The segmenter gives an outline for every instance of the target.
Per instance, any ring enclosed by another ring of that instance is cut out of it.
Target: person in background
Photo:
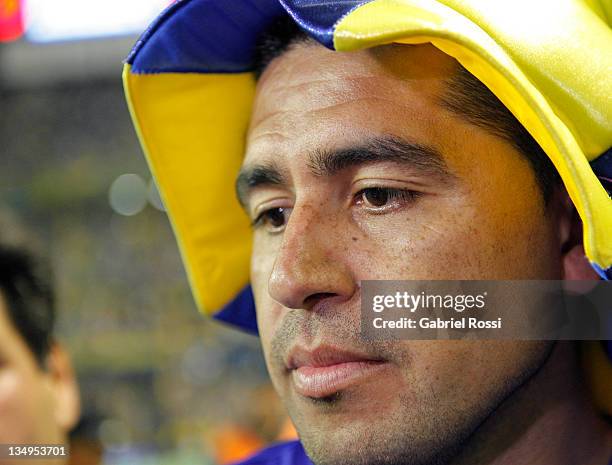
[[[22,249],[0,245],[0,442],[5,449],[10,445],[28,444],[51,445],[65,445],[67,455],[63,458],[46,459],[34,458],[31,463],[66,463],[68,458],[67,435],[79,418],[80,406],[77,382],[68,354],[54,336],[53,331],[55,319],[54,294],[49,282],[49,274],[35,259],[32,255]],[[2,450],[1,464],[16,463],[24,465],[31,460],[22,458],[9,459],[7,450]]]

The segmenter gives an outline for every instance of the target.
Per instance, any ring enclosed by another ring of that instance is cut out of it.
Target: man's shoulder
[[[244,461],[235,465],[313,465],[307,456],[300,442],[296,440],[276,444],[266,448],[257,453]]]

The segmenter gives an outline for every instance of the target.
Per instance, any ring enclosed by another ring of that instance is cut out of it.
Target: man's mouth
[[[344,350],[330,346],[319,346],[311,350],[295,347],[290,353],[286,363],[287,368],[291,373],[293,383],[297,393],[309,398],[321,398],[328,397],[338,392],[362,382],[366,378],[375,374],[387,365],[387,361],[364,354]]]

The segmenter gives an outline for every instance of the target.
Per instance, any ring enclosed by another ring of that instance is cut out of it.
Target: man
[[[602,78],[610,57],[592,50],[592,44],[611,39],[602,8],[590,10],[580,1],[546,2],[536,5],[467,1],[447,6],[432,2],[282,2],[210,2],[193,0],[174,6],[151,28],[129,58],[124,79],[133,115],[173,220],[198,301],[204,308],[215,309],[233,298],[216,317],[259,332],[271,378],[299,433],[300,441],[274,447],[245,463],[386,464],[607,464],[612,456],[612,431],[594,407],[583,381],[577,348],[572,342],[514,341],[373,341],[360,338],[360,301],[362,280],[559,279],[597,279],[594,269],[605,278],[610,264],[612,206],[600,172],[612,140],[608,107],[597,102],[595,87],[609,89],[610,79],[592,86],[574,76],[587,71]],[[244,232],[226,183],[233,173],[241,206],[251,221],[252,235]],[[249,287],[235,295],[243,272],[244,256],[250,254]],[[597,33],[583,42],[571,35],[571,27]],[[565,92],[569,85],[585,100],[580,104]],[[253,325],[251,288],[258,322]],[[571,55],[568,42],[584,56]],[[581,61],[570,74],[564,66]]]
[[[79,417],[79,401],[78,390],[69,358],[64,349],[54,340],[53,331],[55,316],[53,293],[49,285],[47,276],[27,253],[19,249],[0,246],[0,442],[3,448],[0,463],[66,463],[68,456],[67,434]],[[64,445],[66,456],[55,458],[30,458],[22,455],[11,458],[9,446],[34,445]]]

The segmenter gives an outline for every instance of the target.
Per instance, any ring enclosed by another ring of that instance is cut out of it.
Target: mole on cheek
[[[352,237],[353,242],[354,241],[357,241],[359,239],[356,237]]]

